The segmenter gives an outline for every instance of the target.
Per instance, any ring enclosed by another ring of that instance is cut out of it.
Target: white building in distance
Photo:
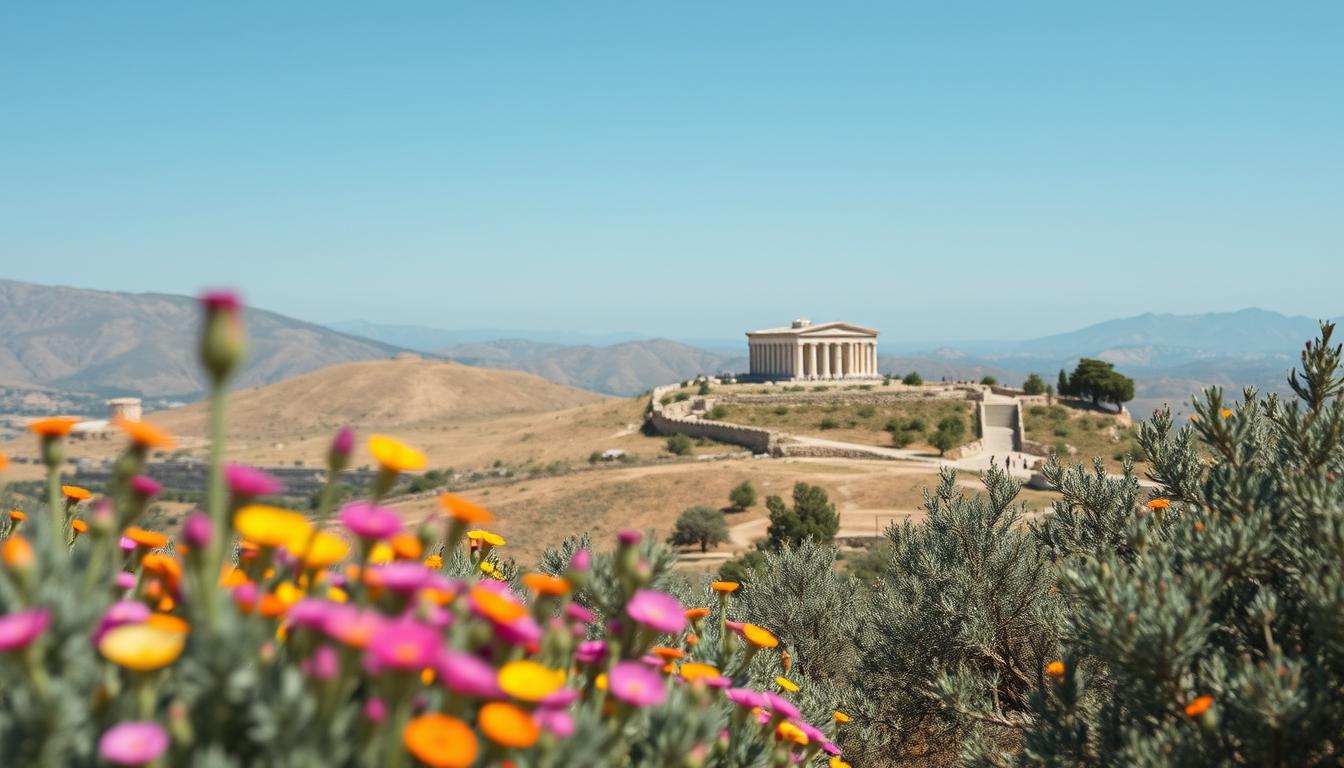
[[[797,319],[789,326],[748,332],[750,378],[757,380],[780,381],[869,379],[879,378],[876,343],[878,331],[839,321],[812,325],[808,319]]]

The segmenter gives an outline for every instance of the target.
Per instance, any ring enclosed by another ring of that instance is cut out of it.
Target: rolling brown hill
[[[121,293],[0,280],[0,381],[103,394],[192,397],[203,389],[203,379],[195,358],[199,320],[198,300],[188,296],[147,293]],[[237,382],[243,386],[266,384],[308,371],[352,360],[386,359],[401,351],[398,347],[348,335],[268,311],[250,308],[243,313],[250,340],[249,358]]]
[[[235,391],[229,401],[230,434],[287,437],[329,431],[343,425],[385,430],[418,426],[431,426],[514,414],[549,412],[606,400],[602,395],[560,385],[523,372],[479,368],[446,361],[404,358],[388,360],[351,362],[324,368],[268,385]],[[204,402],[152,414],[152,420],[185,437],[205,434],[206,410]]]

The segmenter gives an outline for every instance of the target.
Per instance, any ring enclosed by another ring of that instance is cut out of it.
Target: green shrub
[[[875,415],[876,409],[871,405],[860,405],[856,411],[856,415],[860,418],[865,419],[870,418]]]
[[[1062,425],[1058,425],[1053,428],[1052,432],[1054,436],[1059,437],[1067,437],[1069,434],[1069,429]]]
[[[776,407],[773,411],[774,415],[782,416],[787,415],[789,411],[788,407],[781,405]]]
[[[728,409],[724,406],[720,404],[715,404],[705,415],[705,417],[712,420],[720,420],[724,418],[728,415]]]
[[[911,432],[922,433],[927,430],[927,424],[922,417],[912,417],[905,424],[904,429]]]
[[[1037,405],[1029,407],[1028,412],[1030,415],[1037,416],[1044,416],[1047,412],[1046,406]]]
[[[744,480],[730,491],[729,500],[734,507],[740,510],[744,510],[754,505],[757,499],[757,493],[753,485],[748,481]]]
[[[1023,383],[1022,388],[1026,395],[1034,396],[1038,395],[1045,394],[1047,390],[1047,385],[1040,375],[1032,372]]]
[[[681,434],[676,434],[671,436],[666,440],[665,447],[668,452],[680,456],[690,455],[692,449],[692,442],[688,436]]]
[[[1051,420],[1060,421],[1068,420],[1068,409],[1059,405],[1048,406],[1048,416]]]
[[[898,429],[892,433],[891,441],[893,446],[897,448],[904,448],[913,442],[917,435],[903,429]]]
[[[999,382],[995,377],[990,375],[986,375],[981,379],[980,384],[987,386],[997,386]]]
[[[686,510],[678,517],[673,531],[668,538],[668,544],[683,546],[699,546],[702,553],[707,551],[710,546],[716,546],[728,540],[727,526],[722,512],[707,506],[695,506]]]
[[[839,428],[840,423],[836,418],[827,416],[822,419],[819,424],[819,428],[823,430],[827,430]]]
[[[675,402],[682,402],[686,401],[690,399],[690,394],[686,392],[677,392],[673,398]]]
[[[921,376],[916,372],[911,372],[902,379],[903,384],[911,386],[917,386],[922,385],[923,381]]]
[[[830,544],[839,527],[839,518],[825,491],[820,487],[798,481],[793,488],[793,507],[788,506],[779,496],[769,496],[766,501],[770,522],[767,532],[769,547],[776,550],[786,546],[796,546],[809,539],[821,544]]]

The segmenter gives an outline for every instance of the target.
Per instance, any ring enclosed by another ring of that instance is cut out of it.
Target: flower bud
[[[353,450],[355,436],[353,431],[348,425],[340,428],[334,436],[328,452],[328,467],[333,472],[340,472],[348,467]]]
[[[183,539],[193,551],[202,551],[208,547],[213,537],[212,523],[208,515],[198,511],[190,514],[184,522],[182,530]]]
[[[13,534],[6,539],[0,546],[0,560],[7,571],[21,575],[31,573],[35,564],[35,554],[32,546],[23,535]]]
[[[228,291],[212,291],[205,294],[201,300],[206,315],[201,339],[200,352],[201,360],[216,386],[222,384],[240,364],[246,352],[246,339],[239,313],[240,304],[236,295]]]

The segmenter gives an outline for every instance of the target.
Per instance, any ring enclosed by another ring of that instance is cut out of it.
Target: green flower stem
[[[64,538],[65,516],[60,487],[60,466],[58,462],[47,461],[47,485],[50,519],[49,539],[51,548],[52,564],[54,568],[66,559],[66,550]]]
[[[206,493],[206,510],[210,516],[211,527],[214,531],[214,540],[211,544],[206,573],[219,573],[219,569],[224,563],[224,552],[233,540],[233,521],[226,520],[227,500],[224,491],[224,416],[228,403],[227,391],[220,382],[210,389],[210,481]]]

